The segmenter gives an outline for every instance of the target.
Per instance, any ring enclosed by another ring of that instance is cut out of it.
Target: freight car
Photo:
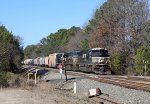
[[[49,56],[45,57],[45,67],[48,67],[49,65]]]
[[[108,50],[104,48],[93,48],[91,49],[79,51],[76,51],[68,53],[65,53],[64,56],[64,60],[63,65],[65,66],[66,70],[73,70],[78,71],[89,72],[93,72],[97,74],[111,74],[111,71],[109,63],[109,57]]]
[[[28,65],[32,65],[33,63],[33,59],[27,59],[23,61],[23,64]]]
[[[39,66],[45,66],[45,57],[40,57],[39,60]]]
[[[34,59],[34,65],[39,66],[40,64],[40,57],[38,57]]]
[[[63,53],[52,53],[54,54],[50,54],[49,57],[49,67],[52,67],[57,68],[58,64],[61,63],[61,59],[63,55]]]
[[[99,74],[112,74],[112,72],[110,66],[110,62],[109,57],[108,50],[104,48],[92,48],[92,49],[77,51],[75,51],[67,53],[57,53],[49,54],[49,56],[45,57],[38,57],[35,59],[34,60],[34,65],[38,66],[42,66],[49,67],[57,68],[58,64],[61,63],[63,64],[63,68],[66,68],[66,70],[71,70],[78,71],[89,72],[89,73],[93,72]],[[32,62],[33,64],[33,61]]]

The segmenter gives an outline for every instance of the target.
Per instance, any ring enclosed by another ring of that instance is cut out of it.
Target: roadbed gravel
[[[75,76],[67,75],[68,79],[66,83],[65,76],[63,73],[62,80],[57,70],[53,71],[49,71],[41,76],[39,80],[36,85],[28,89],[23,88],[7,89],[0,89],[0,104],[102,104],[99,102],[104,102],[104,104],[116,104],[114,103],[108,102],[111,101],[115,102],[118,104],[150,104],[150,92],[148,92],[121,87],[114,85],[102,83],[89,79],[88,79],[83,76]],[[88,93],[89,89],[93,89],[94,88],[100,88],[100,89],[103,94],[99,96],[100,98],[97,97],[88,98]],[[77,86],[77,92],[75,95],[73,90],[74,86],[74,82],[76,82]],[[32,79],[31,82],[35,82]],[[107,99],[110,101],[103,100]],[[101,98],[105,98],[103,99],[101,99]]]
[[[73,93],[73,86],[75,81],[77,84],[77,92],[76,96],[82,95],[83,96],[87,97],[88,95],[88,90],[91,89],[96,88],[100,88],[100,90],[105,94],[101,96],[112,101],[116,102],[120,104],[150,104],[150,92],[143,91],[131,89],[126,88],[110,84],[101,83],[93,80],[78,76],[73,76],[69,75],[67,76],[69,80],[66,83],[65,79],[65,75],[64,74],[61,80],[60,76],[59,73],[58,73],[54,71],[50,71],[41,77],[41,80],[45,81],[54,86],[55,86],[55,88],[67,90]]]

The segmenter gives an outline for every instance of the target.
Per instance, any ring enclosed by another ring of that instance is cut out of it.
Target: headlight
[[[104,59],[101,59],[100,62],[104,62]]]

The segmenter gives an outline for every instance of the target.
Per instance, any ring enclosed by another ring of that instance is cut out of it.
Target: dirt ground
[[[27,78],[21,77],[21,86],[18,88],[12,88],[0,89],[0,104],[102,104],[99,102],[103,102],[106,104],[110,104],[101,99],[102,100],[95,98],[97,97],[89,98],[88,97],[88,91],[87,91],[83,93],[83,91],[79,92],[79,90],[75,95],[73,92],[73,85],[75,80],[79,80],[80,82],[80,78],[77,78],[75,79],[71,77],[67,82],[63,79],[61,79],[58,77],[60,76],[53,73],[50,73],[52,74],[48,76],[51,76],[50,80],[39,80],[35,86],[34,81],[35,80],[26,81]]]
[[[98,104],[98,101],[94,100],[95,99],[90,99],[86,96],[84,96],[79,94],[75,94],[68,90],[62,89],[53,88],[52,86],[50,87],[49,87],[43,83],[35,87],[33,87],[29,89],[15,88],[17,89],[1,89],[0,92],[0,103],[3,104]]]

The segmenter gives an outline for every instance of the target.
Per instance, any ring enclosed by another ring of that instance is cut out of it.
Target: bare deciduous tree
[[[67,48],[69,52],[76,50],[81,50],[81,44],[80,44],[82,40],[84,40],[86,38],[84,34],[83,36],[83,31],[80,29],[79,31],[78,29],[70,39],[68,43],[68,48]]]

